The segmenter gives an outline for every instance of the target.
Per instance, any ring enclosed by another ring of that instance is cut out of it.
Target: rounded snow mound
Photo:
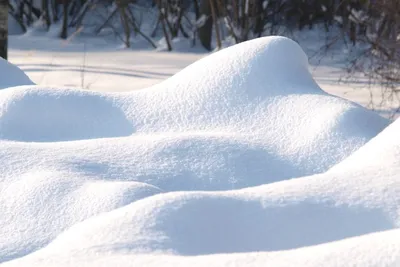
[[[226,98],[232,95],[231,102],[237,94],[244,95],[250,98],[257,97],[268,97],[280,95],[294,94],[322,94],[323,92],[314,81],[309,71],[308,58],[300,46],[295,42],[289,38],[277,36],[271,36],[248,41],[222,50],[216,53],[202,59],[189,66],[159,86],[164,86],[170,83],[177,83],[179,88],[190,93],[194,88],[185,83],[179,86],[182,80],[188,80],[194,85],[201,83],[203,86],[194,90],[217,94],[220,91],[225,94],[230,91]]]
[[[171,254],[184,256],[285,250],[311,246],[382,231],[396,229],[400,222],[398,214],[399,201],[398,186],[393,186],[393,182],[397,179],[396,175],[390,175],[377,179],[380,173],[372,172],[368,175],[362,174],[350,174],[339,176],[324,174],[231,192],[177,192],[152,196],[116,210],[96,216],[72,227],[63,233],[44,250],[56,253],[62,249],[70,253],[76,250],[90,252],[94,254],[106,251],[110,253],[158,253]]]
[[[228,254],[217,254],[191,257],[166,254],[129,254],[121,249],[115,253],[105,250],[101,252],[97,251],[93,253],[86,251],[75,251],[72,253],[61,253],[47,249],[43,250],[38,253],[10,262],[4,266],[10,267],[25,266],[86,266],[105,267],[114,265],[123,267],[132,265],[153,267],[166,266],[177,266],[181,267],[190,266],[247,266],[251,267],[262,266],[277,266],[281,267],[304,266],[310,267],[331,266],[374,267],[379,267],[383,266],[392,267],[398,267],[400,255],[400,229],[385,231],[337,241],[321,245],[306,247],[298,249],[273,252],[240,253]]]
[[[0,139],[27,142],[47,142],[49,151],[64,145],[52,142],[81,140],[80,145],[69,147],[69,151],[76,150],[76,157],[85,162],[86,155],[91,155],[91,161],[100,161],[106,150],[111,159],[94,170],[89,167],[91,174],[107,177],[118,177],[122,165],[133,181],[150,182],[168,191],[183,190],[220,190],[240,188],[323,172],[352,153],[387,126],[388,121],[374,113],[348,101],[324,93],[313,80],[308,70],[307,57],[296,42],[284,37],[266,37],[243,43],[223,50],[198,61],[169,79],[151,88],[126,94],[111,94],[28,86],[8,89],[0,92]],[[120,148],[116,149],[110,140],[98,140],[104,138],[128,137],[124,147],[132,147],[136,153]],[[41,160],[58,158],[57,166],[65,164],[65,158],[57,154],[40,150]],[[92,143],[90,151],[81,152],[82,142]],[[83,165],[74,166],[79,172]]]
[[[334,171],[343,172],[349,170],[360,169],[365,171],[372,168],[377,168],[391,170],[400,172],[400,138],[398,137],[400,132],[400,119],[397,119],[375,137],[362,147],[343,161],[331,168],[330,171]]]
[[[64,89],[45,89],[38,87],[32,87],[17,87],[0,92],[0,138],[10,140],[30,142],[43,142],[68,141],[97,138],[117,137],[130,135],[133,131],[131,123],[126,119],[123,111],[113,103],[113,98],[86,91],[75,91]]]
[[[23,85],[32,85],[34,84],[24,72],[16,66],[7,61],[2,58],[0,58],[0,90],[5,88]]]
[[[45,171],[39,170],[12,177],[6,177],[7,190],[2,190],[2,195],[0,202],[3,212],[0,233],[0,263],[21,256],[28,254],[44,246],[54,239],[58,234],[72,225],[100,213],[109,211],[128,204],[142,198],[161,193],[160,189],[147,184],[127,181],[107,181],[81,175],[52,170]]]

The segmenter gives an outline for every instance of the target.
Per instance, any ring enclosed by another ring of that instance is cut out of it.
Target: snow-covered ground
[[[190,64],[206,55],[205,53],[177,53],[159,52],[145,49],[135,50],[117,49],[116,45],[111,45],[96,39],[82,42],[69,42],[54,38],[27,36],[12,36],[10,40],[10,53],[9,60],[23,70],[36,84],[74,87],[97,91],[110,91],[121,92],[142,89],[160,82],[171,76]]]
[[[359,105],[325,92],[319,87],[331,83],[334,68],[321,67],[318,85],[309,71],[307,56],[295,42],[281,37],[262,38],[228,48],[208,56],[199,53],[171,54],[160,52],[115,50],[98,43],[86,44],[83,61],[80,43],[61,44],[55,39],[42,47],[44,38],[16,37],[11,40],[11,59],[22,71],[0,60],[0,86],[18,86],[0,90],[0,211],[0,261],[3,266],[346,266],[400,266],[400,161],[399,120],[393,122]],[[41,86],[33,86],[23,71]],[[82,87],[87,90],[60,88],[60,84],[69,87]],[[144,90],[134,90],[153,84],[157,84]]]

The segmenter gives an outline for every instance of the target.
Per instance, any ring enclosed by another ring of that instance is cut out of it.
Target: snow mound
[[[247,42],[224,50],[197,62],[168,80],[152,88],[124,95],[111,95],[36,87],[15,89],[0,96],[2,107],[0,121],[1,126],[0,138],[9,140],[35,142],[54,141],[66,141],[110,137],[128,136],[132,134],[197,133],[226,134],[233,135],[242,142],[255,143],[270,155],[279,159],[286,168],[279,168],[285,178],[316,173],[326,170],[358,148],[384,128],[388,122],[384,119],[352,103],[326,94],[316,84],[308,71],[307,58],[302,50],[295,42],[283,37],[269,37]],[[290,170],[290,174],[284,175],[285,169]]]
[[[0,90],[6,88],[15,86],[26,85],[32,85],[34,84],[28,77],[25,73],[16,66],[10,63],[2,58],[0,58]]]
[[[344,171],[354,169],[361,169],[365,172],[372,168],[376,169],[395,170],[394,168],[400,166],[400,138],[398,138],[400,131],[400,121],[399,119],[395,121],[385,129],[369,142],[343,161],[333,167],[330,171]]]
[[[398,238],[400,222],[400,185],[398,181],[400,168],[394,173],[371,172],[367,175],[355,172],[344,175],[323,174],[280,182],[272,184],[229,192],[188,192],[159,194],[140,200],[121,208],[95,216],[70,228],[60,235],[48,246],[16,262],[16,266],[38,263],[42,266],[67,266],[72,258],[76,265],[105,266],[113,259],[121,266],[132,266],[131,258],[142,266],[193,266],[203,266],[207,262],[213,266],[228,266],[233,262],[242,266],[259,266],[264,258],[274,266],[293,266],[294,261],[293,256],[305,266],[333,266],[358,266],[393,266],[397,266],[400,261],[400,242]],[[192,262],[199,259],[197,263]]]
[[[62,266],[63,255],[70,259],[81,252],[87,259],[94,255],[138,255],[144,266],[150,265],[147,257],[160,253],[167,257],[196,256],[225,253],[247,253],[282,253],[276,251],[314,246],[381,231],[394,229],[399,226],[399,199],[398,172],[371,171],[367,176],[358,170],[341,173],[330,172],[309,177],[300,177],[324,172],[356,151],[385,128],[389,121],[355,104],[327,94],[320,89],[309,74],[306,56],[295,42],[281,37],[267,37],[240,44],[200,60],[164,82],[151,88],[124,94],[97,93],[26,85],[0,90],[0,165],[2,169],[0,180],[0,210],[4,211],[0,219],[0,261],[30,266],[45,259],[60,258],[54,265]],[[341,251],[337,245],[332,245],[333,251]]]
[[[110,251],[136,253],[161,252],[179,255],[196,255],[286,250],[315,245],[400,227],[399,205],[400,201],[398,175],[390,175],[376,180],[376,173],[372,173],[369,177],[353,174],[338,176],[325,174],[230,192],[190,192],[161,194],[141,200],[117,210],[91,218],[81,224],[77,224],[57,238],[47,249],[54,251],[71,249],[85,251]]]
[[[124,113],[119,106],[114,105],[112,97],[103,96],[92,92],[74,91],[66,89],[44,89],[25,87],[16,87],[11,89],[0,91],[0,138],[17,141],[34,142],[44,142],[67,141],[98,138],[117,137],[130,135],[133,131],[131,122],[126,119]]]
[[[285,267],[300,266],[314,267],[327,266],[377,267],[398,267],[400,260],[400,230],[391,230],[333,242],[332,243],[292,250],[275,252],[263,252],[209,255],[192,257],[161,254],[152,255],[148,254],[129,254],[122,251],[118,253],[92,253],[85,251],[77,251],[73,254],[65,253],[59,253],[55,254],[47,253],[40,253],[17,260],[4,265],[8,267],[17,266],[32,266],[39,265],[44,267],[57,266],[90,266],[103,267],[116,265],[117,266],[165,266],[178,267],[192,266],[196,267],[205,266],[246,266],[250,267],[263,266]]]
[[[0,262],[23,256],[42,247],[47,244],[61,232],[75,223],[82,221],[96,214],[118,208],[141,198],[160,193],[159,189],[153,186],[135,182],[111,181],[97,180],[91,177],[86,177],[77,174],[54,171],[32,170],[31,172],[14,177],[3,177],[4,180],[0,189],[1,194],[0,203],[3,213],[1,220],[0,239]]]

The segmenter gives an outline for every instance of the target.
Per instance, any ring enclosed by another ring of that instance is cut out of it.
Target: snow
[[[399,223],[397,210],[387,210],[386,204],[391,204],[393,199],[400,200],[397,189],[368,179],[359,179],[359,176],[347,176],[347,181],[326,175],[322,177],[299,178],[299,181],[278,183],[257,188],[219,193],[191,192],[158,195],[139,201],[117,210],[90,219],[74,226],[57,238],[46,250],[53,251],[66,250],[70,248],[91,253],[106,251],[123,251],[127,253],[143,253],[154,252],[189,256],[215,254],[286,250],[325,243],[346,238],[394,228]],[[367,193],[354,190],[362,181],[371,183],[364,187],[364,191],[387,191],[374,200],[375,206],[370,206],[371,197],[363,195]],[[329,188],[334,181],[337,185],[333,188]]]
[[[398,137],[399,121],[391,122],[357,104],[323,92],[309,72],[307,56],[296,43],[284,37],[266,37],[239,44],[203,58],[166,80],[149,88],[124,93],[102,92],[30,85],[21,79],[0,92],[0,178],[0,208],[3,212],[0,222],[0,261],[5,266],[176,266],[261,266],[397,266],[400,261],[399,227],[400,223],[400,158]],[[23,73],[10,64],[6,74]]]
[[[70,254],[56,255],[45,255],[45,257],[38,257],[35,262],[27,259],[6,264],[6,266],[21,266],[20,264],[30,264],[34,263],[43,266],[108,266],[112,265],[125,266],[241,266],[258,266],[271,265],[279,267],[287,267],[300,265],[309,267],[328,266],[354,266],[358,267],[373,266],[377,267],[384,266],[397,266],[400,258],[398,241],[399,237],[399,230],[392,230],[386,232],[378,233],[334,242],[327,244],[299,249],[279,252],[260,252],[210,255],[191,257],[187,257],[168,255],[143,255],[127,254],[122,252],[105,254],[98,253],[94,255],[86,252],[74,253],[72,258]],[[58,265],[63,262],[65,265]]]
[[[39,85],[56,87],[81,88],[88,90],[122,92],[140,89],[154,85],[162,81],[204,56],[204,54],[194,53],[177,54],[165,52],[158,52],[146,50],[138,50],[116,49],[115,43],[109,43],[101,38],[81,38],[77,37],[67,41],[41,36],[24,35],[20,36],[10,36],[10,44],[9,59],[29,76],[32,81]],[[133,46],[142,48],[148,44],[136,43]]]
[[[33,83],[25,73],[17,67],[2,58],[0,58],[0,90],[9,87],[20,85],[33,85]]]
[[[400,130],[400,120],[397,120],[388,127],[376,137],[372,139],[369,143],[362,147],[356,152],[330,170],[333,171],[337,170],[341,171],[358,168],[366,171],[372,168],[377,169],[388,169],[385,171],[392,169],[397,166],[400,166],[400,141],[397,137]]]
[[[54,87],[82,88],[86,90],[105,92],[127,92],[149,87],[161,82],[198,60],[208,55],[205,50],[196,46],[192,48],[189,40],[181,38],[173,40],[174,52],[165,52],[166,48],[161,45],[158,50],[151,50],[145,40],[135,39],[132,43],[132,49],[120,49],[120,44],[106,38],[94,38],[83,34],[75,35],[66,41],[48,36],[43,36],[44,33],[42,29],[39,33],[14,36],[9,37],[9,60],[23,70],[33,82],[39,85]],[[298,41],[309,57],[311,66],[310,70],[314,78],[326,92],[358,103],[366,107],[378,110],[381,115],[389,117],[395,113],[399,104],[394,98],[392,102],[384,101],[383,89],[378,85],[369,86],[369,81],[362,77],[350,80],[343,80],[346,74],[342,68],[345,60],[349,57],[348,53],[343,52],[343,47],[333,48],[330,53],[321,58],[321,49],[324,45],[325,40],[329,42],[324,29],[319,30],[304,30],[300,33],[294,33],[293,38]],[[57,27],[51,32],[59,32],[59,28]],[[224,45],[229,45],[230,41],[225,41]]]
[[[89,92],[80,91],[34,88],[36,87],[24,87],[5,90],[1,94],[2,98],[1,102],[3,106],[1,110],[1,118],[0,123],[2,130],[0,134],[1,138],[8,140],[31,142],[40,142],[67,141],[98,138],[117,137],[126,136],[131,134],[133,130],[133,125],[125,119],[125,115],[121,109],[113,105],[113,98],[94,94]]]

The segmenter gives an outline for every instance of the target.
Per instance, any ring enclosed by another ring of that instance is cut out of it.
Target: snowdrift
[[[399,122],[389,125],[389,121],[355,104],[324,93],[313,80],[308,70],[307,57],[295,42],[281,37],[267,37],[240,44],[204,58],[157,86],[124,94],[107,94],[27,85],[0,90],[0,162],[2,169],[0,188],[0,208],[4,211],[0,221],[0,261],[6,266],[86,266],[109,266],[110,262],[123,266],[193,266],[237,264],[241,266],[256,266],[268,263],[274,266],[293,266],[294,262],[303,266],[354,266],[379,266],[384,261],[388,267],[399,263],[400,247],[398,227],[400,223],[399,147],[397,135]],[[384,169],[375,164],[376,151],[389,160]],[[371,253],[371,241],[374,245],[375,253]],[[365,166],[373,166],[365,173]]]
[[[399,136],[400,130],[400,120],[397,120],[369,142],[367,144],[338,164],[331,168],[330,172],[343,172],[356,169],[368,172],[372,169],[381,169],[385,172],[391,171],[397,171],[396,167],[400,167],[400,140]]]
[[[372,267],[390,266],[394,267],[398,266],[400,255],[399,243],[400,233],[399,229],[384,232],[366,235],[359,237],[342,240],[322,245],[293,250],[276,252],[262,252],[208,255],[204,256],[188,257],[160,254],[150,255],[152,254],[130,254],[120,251],[117,253],[98,253],[94,255],[86,252],[76,252],[72,254],[66,254],[60,253],[55,255],[43,254],[34,260],[30,257],[5,264],[5,266],[23,266],[37,264],[41,266],[94,266],[103,267],[116,265],[117,266],[196,266],[252,266],[250,267],[263,266],[286,267],[297,266],[317,267],[324,266],[339,266]]]
[[[9,87],[24,85],[33,85],[33,83],[28,77],[25,73],[16,66],[10,63],[2,58],[0,58],[0,90]]]

